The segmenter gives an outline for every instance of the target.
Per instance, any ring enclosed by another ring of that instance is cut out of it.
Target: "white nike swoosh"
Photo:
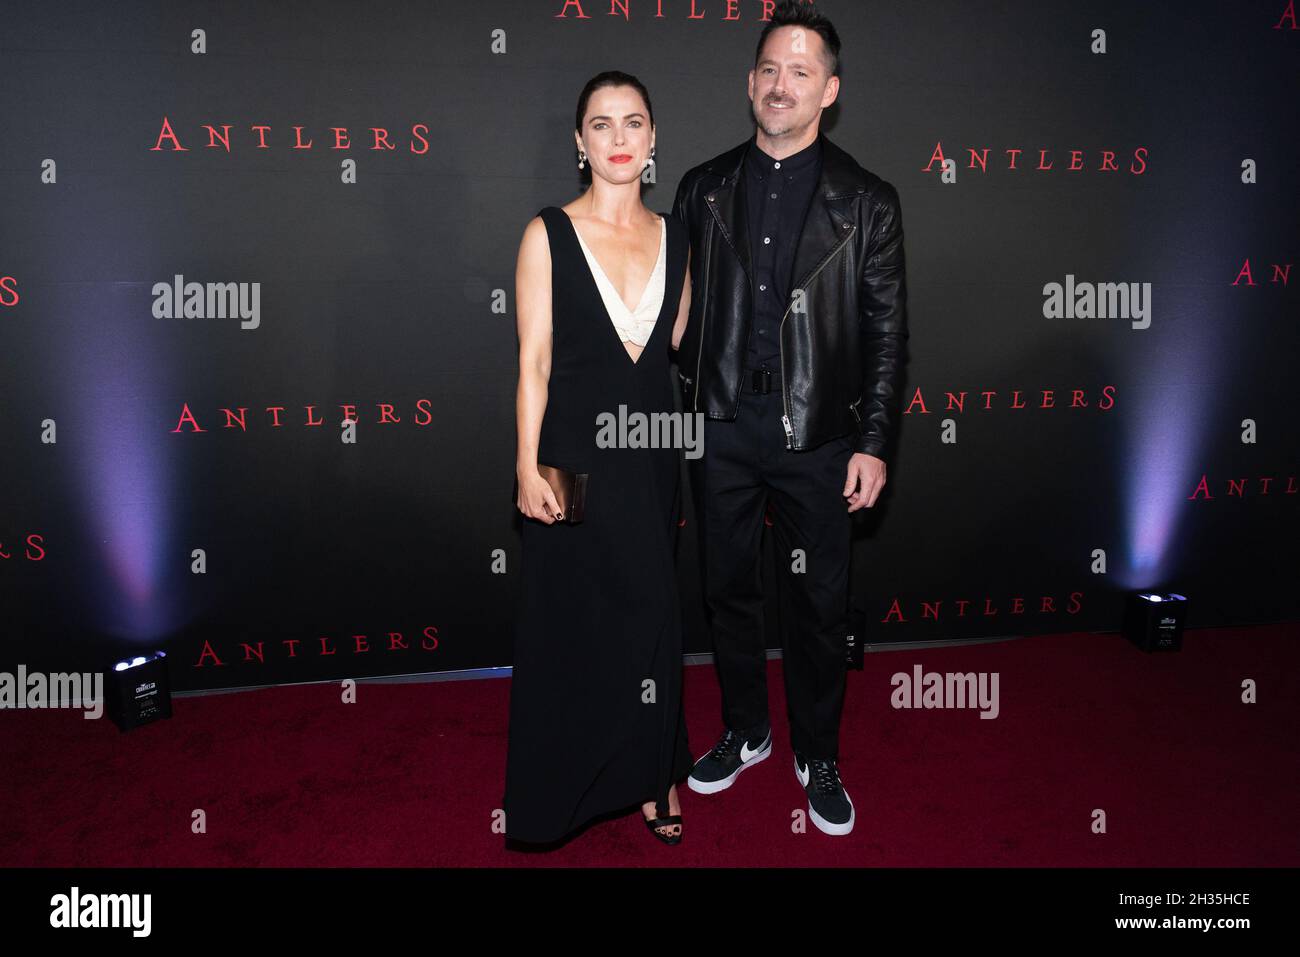
[[[751,750],[747,742],[744,743],[740,752],[742,763],[748,761],[753,755],[758,753],[762,748],[762,744],[766,742],[766,736],[764,742],[760,743],[760,747],[757,749]]]

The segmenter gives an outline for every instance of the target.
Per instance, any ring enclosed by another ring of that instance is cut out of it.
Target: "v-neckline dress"
[[[674,558],[681,503],[681,448],[633,442],[631,427],[614,448],[602,443],[599,419],[674,412],[674,386],[670,360],[670,335],[686,275],[688,240],[685,226],[673,217],[662,217],[660,259],[636,310],[627,310],[564,210],[552,205],[540,211],[550,248],[552,349],[545,410],[538,442],[538,461],[590,474],[583,522],[548,524],[519,516],[522,551],[511,581],[517,588],[504,801],[506,838],[546,844],[566,837],[591,820],[615,811],[639,811],[650,800],[666,816],[669,786],[683,782],[693,766],[682,707],[683,619]],[[634,361],[625,348],[619,325],[633,338],[644,338],[644,349]]]
[[[653,333],[663,302],[665,287],[666,256],[668,227],[665,217],[660,216],[660,241],[657,259],[635,309],[629,309],[616,288],[570,218],[570,225],[585,257],[610,319],[621,342],[629,341],[644,348]]]

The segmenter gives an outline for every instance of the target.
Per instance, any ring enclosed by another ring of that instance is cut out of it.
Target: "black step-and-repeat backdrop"
[[[667,212],[684,171],[752,135],[745,81],[768,4],[760,0],[479,0],[462,3],[9,3],[0,40],[0,448],[0,600],[5,668],[88,668],[103,648],[166,649],[178,688],[205,688],[508,665],[520,550],[513,499],[517,356],[513,271],[522,228],[539,209],[581,192],[571,125],[579,88],[595,72],[621,68],[647,83],[659,127],[648,206]],[[1288,619],[1297,616],[1297,303],[1300,299],[1296,114],[1300,34],[1292,0],[1209,3],[826,2],[844,43],[841,98],[822,120],[826,135],[900,190],[906,236],[911,336],[901,440],[881,501],[855,518],[854,593],[874,642],[1116,629],[1125,590],[1168,587],[1189,596],[1191,626]],[[692,651],[707,651],[688,496],[677,553]],[[783,601],[769,588],[772,629]],[[769,541],[765,576],[779,580]]]

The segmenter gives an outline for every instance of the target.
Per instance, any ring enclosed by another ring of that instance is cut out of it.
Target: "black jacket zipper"
[[[779,324],[778,343],[780,352],[782,381],[781,387],[783,410],[782,422],[786,436],[786,448],[791,451],[794,446],[794,435],[790,413],[788,394],[788,380],[786,376],[784,359],[783,326],[793,304],[793,299],[786,309]],[[794,291],[805,288],[835,256],[856,232],[856,225],[853,225],[837,246],[831,251],[812,273],[807,276]]]

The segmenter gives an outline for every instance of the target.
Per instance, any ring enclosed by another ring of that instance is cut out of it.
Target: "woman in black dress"
[[[682,624],[673,560],[680,491],[680,449],[603,442],[598,417],[624,421],[635,413],[674,412],[669,350],[679,344],[689,307],[688,238],[680,221],[648,211],[641,199],[641,172],[653,161],[654,125],[648,94],[638,79],[613,71],[593,78],[582,91],[575,120],[580,168],[591,166],[592,187],[563,208],[547,206],[525,228],[516,275],[520,371],[517,398],[517,506],[522,513],[522,576],[516,621],[504,805],[506,838],[534,842],[557,841],[598,815],[639,805],[650,830],[664,843],[679,843],[682,827],[676,786],[692,769],[681,702]],[[538,469],[538,463],[589,473],[584,520],[576,524],[559,522],[556,499]]]

